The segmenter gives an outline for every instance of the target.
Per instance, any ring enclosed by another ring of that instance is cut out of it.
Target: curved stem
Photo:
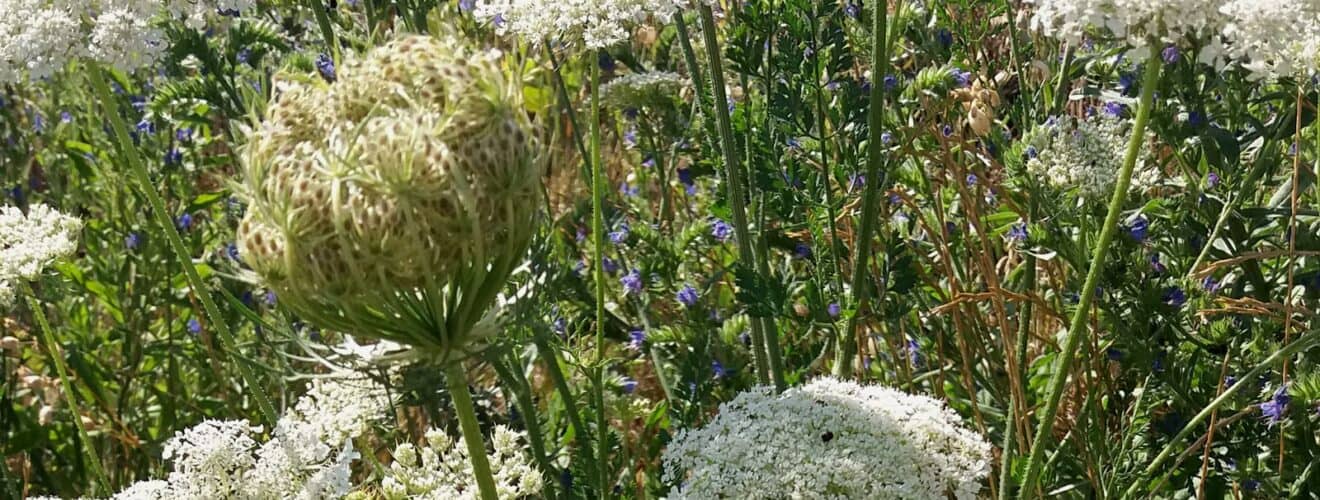
[[[461,433],[469,454],[474,476],[478,486],[482,500],[498,500],[498,495],[492,474],[486,449],[471,397],[468,391],[466,375],[461,363],[449,363],[445,369],[446,382],[460,426]]]
[[[869,301],[868,273],[871,243],[876,217],[879,210],[878,201],[885,181],[882,177],[883,150],[884,92],[883,79],[888,70],[889,54],[887,31],[888,0],[880,0],[872,14],[872,79],[868,120],[868,157],[867,174],[862,201],[863,206],[862,217],[856,241],[856,248],[851,283],[854,307],[840,344],[839,354],[835,361],[834,372],[838,378],[851,378],[853,374],[853,361],[857,348],[857,332],[859,320]]]
[[[41,331],[41,338],[60,379],[62,389],[76,428],[94,480],[93,494],[97,493],[96,489],[103,491],[111,491],[103,469],[96,454],[92,443],[82,422],[81,412],[73,386],[69,379],[67,367],[43,309],[30,285],[25,281],[21,281],[20,291],[26,298],[30,310]]]
[[[1048,385],[1047,396],[1032,446],[1022,487],[1019,497],[1026,499],[1034,493],[1041,468],[1044,449],[1058,413],[1059,405],[1081,338],[1088,335],[1086,327],[1087,319],[1096,287],[1108,254],[1108,248],[1117,230],[1123,202],[1126,198],[1134,167],[1140,155],[1153,105],[1153,94],[1159,78],[1161,61],[1158,47],[1157,43],[1152,46],[1148,60],[1136,117],[1122,168],[1115,184],[1104,223],[1093,251],[1090,267],[1071,320],[1067,336]]]
[[[711,81],[714,98],[711,108],[716,116],[720,139],[717,143],[722,154],[726,175],[729,203],[734,221],[735,237],[739,253],[739,262],[755,271],[755,262],[747,217],[744,173],[736,156],[736,144],[733,135],[722,66],[722,57],[716,36],[716,29],[712,9],[703,3],[700,7],[701,24],[711,75]],[[770,385],[765,332],[767,328],[775,328],[773,323],[755,318],[750,323],[754,357],[759,384]],[[783,380],[775,380],[776,390],[783,390]]]
[[[105,113],[119,146],[120,153],[127,164],[131,178],[148,202],[153,220],[167,240],[170,250],[183,269],[186,278],[194,294],[202,304],[211,328],[215,331],[226,349],[237,352],[237,341],[192,262],[191,254],[185,246],[160,196],[153,187],[143,161],[115,104],[116,100],[105,81],[102,69],[93,67],[86,72],[95,91],[105,108]],[[274,426],[280,417],[262,390],[258,380],[244,361],[240,359],[234,363],[269,426]]]

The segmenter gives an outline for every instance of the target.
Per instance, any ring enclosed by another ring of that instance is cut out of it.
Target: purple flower
[[[186,232],[190,230],[193,224],[193,215],[186,213],[178,217],[176,222],[177,226],[180,231]]]
[[[465,12],[469,12],[473,10],[475,6],[475,0],[459,0],[458,4],[460,11]]]
[[[1215,172],[1211,172],[1207,174],[1205,182],[1207,189],[1213,189],[1219,184],[1221,180],[1219,175]]]
[[[812,252],[810,245],[804,242],[799,242],[795,245],[794,252],[794,256],[795,258],[803,260],[811,258]]]
[[[920,350],[920,345],[914,338],[908,338],[905,348],[908,355],[910,364],[914,367],[917,367],[923,365],[923,359]]]
[[[865,174],[859,173],[850,174],[850,180],[848,189],[851,191],[865,186],[866,178]]]
[[[624,377],[621,382],[621,387],[624,392],[628,394],[631,394],[635,392],[637,385],[636,381],[628,377]]]
[[[953,43],[953,36],[951,32],[946,28],[942,28],[936,33],[937,39],[941,46],[945,48],[949,48]]]
[[[676,299],[681,303],[689,308],[695,306],[699,299],[699,295],[696,289],[690,285],[686,285],[676,293]]]
[[[1029,236],[1027,225],[1023,222],[1013,223],[1008,232],[1008,236],[1012,239],[1018,241],[1026,241]]]
[[[183,161],[183,154],[178,148],[172,148],[164,155],[164,164],[171,166],[180,165]]]
[[[1181,308],[1186,302],[1186,294],[1180,287],[1172,287],[1166,288],[1162,296],[1163,302],[1176,308]]]
[[[1180,59],[1180,51],[1175,45],[1168,45],[1163,50],[1161,54],[1163,59],[1166,64],[1176,64]]]
[[[952,75],[956,83],[961,87],[966,87],[970,85],[972,75],[969,71],[964,71],[955,67],[952,71]]]
[[[619,267],[616,261],[608,257],[604,257],[602,260],[602,267],[604,271],[608,274],[613,275],[618,271]]]
[[[1275,392],[1270,400],[1259,404],[1260,410],[1271,426],[1279,423],[1286,415],[1287,408],[1291,401],[1291,397],[1287,393],[1287,385],[1285,384]]]
[[[1037,149],[1033,146],[1028,146],[1025,151],[1025,153],[1028,159],[1036,159],[1039,153]]]
[[[320,53],[315,60],[315,65],[321,77],[326,81],[332,83],[337,81],[337,74],[334,61],[326,53]]]
[[[893,75],[886,75],[882,80],[884,91],[890,91],[894,90],[897,86],[899,82],[897,77]]]
[[[1202,281],[1202,285],[1203,289],[1210,293],[1215,293],[1221,288],[1221,284],[1216,281],[1212,276],[1206,276]]]
[[[73,115],[67,111],[61,111],[60,115],[62,123],[71,123],[73,120]]]
[[[639,271],[635,269],[620,278],[620,282],[625,290],[625,294],[637,294],[641,292],[643,285],[643,281]]]
[[[893,140],[893,135],[887,131],[882,133],[880,137],[882,145],[886,145],[886,146],[891,144]]]
[[[727,370],[723,366],[718,360],[712,360],[712,369],[715,379],[721,379],[727,377]]]
[[[193,135],[193,129],[185,127],[177,130],[175,134],[176,141],[183,143],[191,142]]]
[[[125,247],[130,250],[135,250],[140,246],[141,242],[141,238],[139,234],[135,232],[131,232],[125,237],[124,241]]]
[[[727,242],[733,234],[734,228],[726,222],[717,218],[712,219],[711,234],[718,242]]]
[[[970,187],[976,185],[978,178],[974,173],[969,173],[966,178],[966,184]]]
[[[622,138],[624,143],[626,147],[631,148],[635,147],[637,142],[637,130],[634,128],[628,128],[624,133]]]
[[[202,329],[201,325],[196,318],[192,318],[187,321],[187,329],[191,334],[196,335],[200,333]]]
[[[606,73],[613,72],[616,67],[615,59],[607,52],[603,50],[598,51],[598,64],[601,70]]]
[[[276,305],[277,301],[277,297],[276,293],[272,290],[268,290],[265,295],[265,301],[268,306],[272,306]]]
[[[1158,253],[1156,253],[1151,255],[1150,260],[1151,267],[1153,272],[1158,275],[1162,274],[1166,271],[1166,267],[1161,263],[1160,258]]]
[[[615,231],[609,233],[608,236],[611,242],[617,245],[626,242],[630,234],[630,226],[625,222],[621,222]]]
[[[943,136],[947,138],[952,136],[954,131],[951,125],[946,124],[942,128],[942,132]]]
[[[851,3],[845,4],[844,10],[845,14],[851,18],[855,19],[858,18],[860,11],[860,6],[855,3]]]
[[[1144,242],[1148,236],[1149,222],[1145,217],[1139,217],[1126,228],[1126,230],[1129,236],[1138,243]]]
[[[1201,113],[1197,111],[1191,111],[1188,113],[1187,122],[1188,124],[1194,127],[1198,127],[1205,123],[1205,116]]]
[[[837,319],[841,313],[841,309],[839,303],[830,303],[827,307],[827,312],[832,319]]]
[[[641,165],[647,168],[654,168],[656,165],[656,159],[652,156],[648,155]]]
[[[137,132],[147,134],[154,134],[156,130],[155,124],[145,118],[136,123],[136,128]]]
[[[647,336],[644,331],[639,329],[640,330],[634,330],[629,333],[630,340],[627,346],[629,349],[636,350],[641,350],[647,340]]]
[[[1104,109],[1105,113],[1111,116],[1116,117],[1121,117],[1125,109],[1124,105],[1117,102],[1111,101],[1104,104]]]
[[[1118,83],[1122,94],[1129,94],[1137,82],[1135,75],[1129,73],[1125,73],[1119,76]]]
[[[225,248],[224,251],[226,256],[235,261],[238,261],[240,258],[240,252],[238,246],[234,243],[230,242]]]
[[[639,188],[630,185],[626,182],[621,183],[619,190],[621,195],[628,196],[636,196],[639,192]]]

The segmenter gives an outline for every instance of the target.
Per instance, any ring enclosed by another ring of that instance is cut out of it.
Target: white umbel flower
[[[644,72],[629,74],[612,80],[601,86],[600,91],[603,102],[617,109],[637,109],[648,106],[661,105],[675,101],[686,84],[686,78],[671,72]]]
[[[665,21],[678,10],[679,3],[674,0],[478,0],[474,12],[478,18],[492,20],[500,34],[517,34],[533,44],[552,39],[574,44],[581,43],[590,49],[609,47],[627,39],[631,28],[650,19]]]
[[[77,237],[83,225],[79,219],[65,215],[43,204],[33,204],[26,215],[17,207],[0,207],[0,307],[5,307],[13,302],[15,282],[35,280],[50,264],[73,254],[77,248]]]
[[[1220,10],[1228,19],[1224,32],[1227,43],[1227,52],[1252,74],[1254,78],[1272,80],[1316,71],[1320,61],[1320,0],[1233,0],[1224,4]]]
[[[1051,118],[1042,125],[1029,132],[1023,139],[1026,143],[1027,169],[1048,184],[1060,190],[1076,189],[1079,196],[1092,200],[1104,199],[1111,193],[1126,154],[1131,126],[1130,121],[1101,112],[1083,120]],[[1158,171],[1146,167],[1143,152],[1133,170],[1130,189],[1142,191],[1157,184],[1159,178]]]
[[[427,446],[419,449],[410,443],[400,444],[393,452],[394,459],[381,482],[381,493],[386,500],[478,500],[480,496],[468,457],[468,449],[440,430],[432,429],[426,433]],[[520,444],[526,440],[526,434],[501,426],[495,426],[491,440],[493,453],[488,457],[499,498],[504,499],[528,498],[540,494],[543,479]]]
[[[1219,56],[1219,38],[1225,23],[1225,17],[1218,9],[1225,0],[1027,0],[1036,6],[1032,26],[1046,35],[1066,41],[1074,45],[1080,44],[1089,30],[1107,30],[1117,37],[1126,39],[1133,48],[1144,48],[1152,39],[1171,44],[1185,44],[1193,40],[1200,40],[1207,49],[1200,57],[1204,62],[1211,62]],[[1137,51],[1136,57],[1144,57],[1144,51]]]
[[[743,499],[798,498],[862,499],[866,498],[942,500],[952,496],[963,500],[974,499],[990,469],[990,445],[979,435],[964,428],[958,415],[936,400],[880,386],[865,386],[828,377],[777,395],[768,387],[755,388],[720,406],[720,414],[703,428],[681,430],[664,453],[665,480],[679,483],[670,498],[739,498]]]

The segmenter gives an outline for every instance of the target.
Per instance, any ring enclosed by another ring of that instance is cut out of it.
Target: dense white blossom
[[[344,497],[352,489],[351,466],[361,455],[353,448],[353,440],[368,432],[372,423],[382,418],[391,402],[384,387],[362,376],[320,380],[281,417],[271,439],[259,446],[255,437],[262,430],[244,421],[207,420],[177,434],[166,442],[163,457],[173,465],[165,480],[139,481],[110,500],[318,500]]]
[[[208,19],[229,17],[252,8],[255,0],[0,0],[0,83],[16,82],[25,79],[40,80],[52,76],[76,59],[84,59],[128,72],[152,65],[164,52],[167,42],[159,23],[172,19],[180,19],[194,29],[205,28]]]
[[[386,500],[416,499],[421,500],[475,500],[480,498],[468,455],[468,450],[442,431],[433,429],[426,433],[427,446],[419,449],[410,443],[402,443],[393,451],[394,461],[386,471],[381,483],[381,492]],[[527,436],[503,426],[495,426],[491,441],[493,453],[488,456],[499,499],[512,499],[532,497],[540,493],[543,479],[520,444]]]
[[[675,0],[478,0],[474,12],[478,18],[492,21],[500,33],[520,35],[529,42],[538,43],[547,40],[557,40],[567,43],[582,43],[588,48],[604,48],[626,40],[631,28],[650,19],[665,21],[676,12],[680,4]]]
[[[826,377],[777,395],[768,387],[755,388],[722,405],[718,416],[701,429],[681,429],[664,454],[665,480],[678,483],[670,498],[867,498],[944,500],[951,495],[963,500],[975,498],[990,467],[990,445],[979,435],[964,428],[958,415],[936,400],[880,386],[865,386]]]
[[[1320,60],[1320,0],[1233,0],[1225,3],[1219,11],[1229,18],[1224,33],[1228,42],[1226,51],[1257,78],[1274,79],[1316,71]]]
[[[43,204],[33,204],[26,215],[17,207],[10,206],[0,207],[0,308],[13,303],[15,281],[35,279],[47,266],[71,255],[77,250],[77,237],[83,225],[79,219],[65,215]]]
[[[1183,45],[1198,40],[1203,48],[1198,58],[1204,62],[1216,62],[1222,54],[1222,46],[1219,39],[1225,23],[1225,17],[1218,8],[1225,0],[1028,0],[1036,6],[1032,26],[1046,35],[1064,40],[1074,45],[1080,44],[1090,30],[1107,30],[1117,37],[1126,39],[1133,48],[1145,48],[1150,41],[1155,40],[1165,43]],[[1146,52],[1139,50],[1133,55],[1144,58]]]
[[[1051,118],[1024,136],[1027,170],[1048,184],[1062,190],[1076,189],[1081,197],[1094,200],[1103,199],[1110,195],[1125,158],[1129,141],[1130,121],[1101,112],[1083,120],[1068,118]],[[1147,167],[1142,153],[1134,167],[1130,188],[1141,191],[1156,184],[1159,179],[1159,171]]]

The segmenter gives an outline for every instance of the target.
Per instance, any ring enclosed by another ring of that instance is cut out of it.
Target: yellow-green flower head
[[[407,36],[343,63],[333,84],[309,79],[280,81],[278,95],[243,151],[248,211],[238,230],[246,261],[296,314],[321,327],[395,341],[445,357],[465,344],[526,249],[540,195],[541,167],[534,154],[534,139],[519,99],[518,86],[501,71],[498,52],[477,50],[452,37]]]

